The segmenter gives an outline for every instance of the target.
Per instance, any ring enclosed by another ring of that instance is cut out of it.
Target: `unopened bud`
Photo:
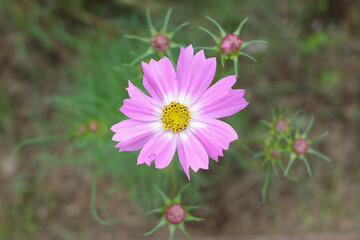
[[[175,224],[181,223],[184,220],[185,216],[185,211],[181,205],[179,204],[172,204],[174,205],[170,205],[166,211],[165,210],[166,218],[170,223]]]
[[[242,43],[238,35],[234,34],[228,34],[222,39],[220,47],[222,52],[225,54],[232,54],[238,51],[239,51],[240,47]]]
[[[274,159],[277,159],[281,157],[281,151],[277,148],[272,148],[269,152],[270,156]]]
[[[88,127],[90,131],[95,133],[96,132],[99,130],[99,125],[96,121],[92,120],[88,125]]]
[[[168,37],[164,34],[157,34],[153,36],[152,41],[152,47],[156,50],[160,52],[167,50],[170,44]]]
[[[296,139],[293,144],[293,149],[296,153],[300,155],[301,154],[305,154],[309,148],[309,145],[305,139],[301,138],[297,139]]]
[[[275,129],[279,132],[286,132],[288,130],[289,126],[288,122],[287,121],[283,119],[278,119],[280,120],[277,120],[274,124]]]

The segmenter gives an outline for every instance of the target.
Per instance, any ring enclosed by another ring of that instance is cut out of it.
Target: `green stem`
[[[176,196],[177,192],[177,180],[174,167],[172,167],[171,170],[170,174],[172,185],[171,195],[172,195],[171,199],[172,199]]]

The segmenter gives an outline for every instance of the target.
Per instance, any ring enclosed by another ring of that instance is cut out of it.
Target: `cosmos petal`
[[[143,135],[149,135],[159,131],[158,128],[162,126],[159,123],[139,121],[131,119],[127,119],[120,122],[112,126],[111,129],[115,133],[112,139],[113,141],[122,142],[126,142]]]
[[[172,160],[175,153],[176,148],[177,144],[177,139],[176,135],[169,131],[162,131],[147,142],[140,152],[137,163],[138,164],[147,163],[145,164],[150,165],[152,161],[155,161],[155,167],[159,169],[164,168],[168,166]]]
[[[229,147],[229,143],[237,139],[238,139],[237,133],[235,131],[230,125],[222,121],[215,119],[208,118],[210,119],[203,118],[205,119],[194,120],[190,125],[193,130],[194,134],[204,146],[209,156],[216,161],[218,160],[218,156],[223,156],[222,149],[227,150]]]
[[[138,120],[141,121],[155,121],[160,119],[161,118],[161,114],[160,114],[158,109],[156,108],[150,108],[148,107],[144,104],[140,104],[138,100],[132,99],[126,99],[123,101],[123,105],[120,109],[120,111],[128,117],[132,119]]]
[[[176,98],[178,90],[178,82],[176,78],[175,70],[170,60],[166,56],[158,61],[151,59],[149,64],[142,62],[142,67],[144,74],[143,78],[143,82],[144,86],[149,93],[151,97],[166,104],[170,103],[170,101]]]
[[[248,104],[248,102],[243,98],[245,90],[241,89],[231,89],[226,95],[220,98],[208,105],[203,107],[199,110],[201,117],[210,118],[220,118],[229,116],[234,114],[245,108]]]
[[[179,133],[179,137],[177,149],[178,154],[180,163],[190,181],[189,166],[196,172],[200,169],[208,169],[209,160],[208,155],[204,147],[198,139],[189,131],[186,130]]]
[[[154,133],[155,132],[149,131],[145,133],[137,136],[127,141],[119,142],[116,146],[115,144],[115,148],[119,148],[119,152],[128,151],[135,151],[140,149],[144,147],[144,145],[156,134]]]
[[[236,76],[235,75],[231,75],[221,79],[208,89],[191,107],[191,112],[195,112],[202,108],[203,108],[210,105],[227,95],[231,89],[231,87],[235,84],[236,80]]]
[[[161,111],[162,104],[154,99],[150,97],[144,93],[131,83],[131,81],[128,81],[129,86],[126,89],[128,92],[130,98],[138,104],[144,108],[148,108],[151,109],[155,108]]]
[[[177,65],[176,76],[179,83],[179,95],[178,99],[183,103],[190,105],[200,97],[206,90],[210,85],[214,77],[216,69],[216,58],[210,58],[206,59],[203,50],[200,51],[193,55],[193,49],[192,44],[185,49],[181,48],[179,57]]]

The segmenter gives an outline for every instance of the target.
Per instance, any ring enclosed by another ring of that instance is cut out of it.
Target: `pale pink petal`
[[[128,151],[135,151],[140,149],[144,147],[144,146],[150,139],[154,137],[155,133],[151,131],[147,131],[149,132],[144,133],[133,138],[127,141],[121,142],[119,142],[116,146],[115,144],[115,148],[119,148],[119,152]]]
[[[214,102],[201,108],[198,112],[197,116],[199,118],[203,117],[208,118],[220,118],[232,115],[238,112],[244,108],[248,105],[248,102],[243,98],[244,92],[245,91],[241,89],[237,89],[233,90],[232,88],[226,95]]]
[[[238,138],[237,134],[233,128],[228,124],[222,121],[215,119],[207,118],[200,119],[194,120],[190,123],[191,128],[195,135],[200,141],[205,148],[209,156],[216,161],[218,160],[218,156],[223,156],[222,151],[223,149],[226,150],[229,148],[229,143],[237,139]]]
[[[216,69],[216,58],[205,58],[203,50],[199,51],[194,57],[193,53],[193,49],[192,44],[185,49],[181,48],[179,57],[177,65],[176,76],[179,83],[179,100],[184,103],[191,104],[199,98],[206,90],[210,85],[214,77]]]
[[[129,87],[125,89],[129,92],[128,93],[130,98],[135,101],[141,106],[145,108],[153,109],[155,108],[160,109],[162,108],[162,104],[154,99],[148,96],[132,84],[131,81],[128,81]]]
[[[177,136],[171,132],[167,131],[163,131],[158,134],[148,141],[142,149],[138,157],[137,164],[145,163],[149,166],[155,159],[155,167],[159,169],[167,167],[170,163],[175,153],[177,142]]]
[[[189,166],[196,172],[200,169],[208,169],[209,160],[208,155],[204,147],[196,137],[189,131],[183,131],[179,133],[179,139],[177,149],[178,154],[180,163],[190,181]]]
[[[212,104],[213,103],[224,97],[224,96],[228,94],[231,89],[231,87],[235,84],[236,80],[236,76],[235,75],[231,75],[229,76],[221,79],[208,89],[191,107],[192,112],[195,112],[200,109]]]
[[[112,139],[113,141],[122,142],[126,142],[131,140],[139,136],[152,134],[158,131],[161,126],[159,124],[151,122],[147,122],[139,121],[131,119],[127,119],[120,122],[112,126],[111,129],[115,133]]]
[[[123,101],[123,105],[120,109],[120,111],[128,117],[136,120],[143,121],[155,121],[161,119],[161,113],[155,108],[150,108],[144,104],[139,104],[141,103],[137,100],[133,99],[126,99]]]
[[[168,101],[176,97],[178,90],[178,83],[176,79],[176,76],[174,68],[170,60],[166,57],[165,57],[158,61],[151,59],[149,64],[142,62],[142,67],[144,74],[143,78],[143,82],[144,86],[149,93],[151,97],[155,99],[164,103],[169,103]]]

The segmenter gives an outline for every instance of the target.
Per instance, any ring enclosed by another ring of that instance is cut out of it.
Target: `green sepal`
[[[172,202],[178,204],[182,203],[181,202],[181,195],[184,190],[190,186],[190,183],[187,184],[181,188],[175,197]]]
[[[191,238],[191,237],[187,232],[185,228],[185,226],[184,221],[177,225],[179,228],[184,234],[187,238]]]
[[[203,221],[204,219],[205,218],[200,218],[192,216],[190,213],[186,212],[185,218],[184,221]]]
[[[273,161],[275,160],[271,161],[271,165],[273,170],[275,174],[275,175],[279,175],[278,171],[276,167],[276,162]]]
[[[225,31],[217,21],[216,21],[212,18],[208,16],[206,16],[206,18],[215,24],[219,30],[222,38],[224,38],[226,36],[226,32]]]
[[[242,20],[238,27],[233,33],[234,34],[235,34],[239,36],[240,36],[241,31],[243,27],[246,23],[248,21],[248,17],[246,17],[246,18]]]
[[[270,168],[269,166],[266,170],[265,177],[264,186],[263,184],[262,193],[262,200],[264,204],[266,201],[267,189],[269,184],[270,178]]]
[[[163,216],[155,227],[151,230],[143,234],[143,236],[147,236],[152,234],[153,233],[161,227],[168,223],[168,221],[167,221],[165,216]]]
[[[172,224],[169,224],[169,240],[173,240],[174,234],[176,229],[176,225]]]
[[[128,39],[132,39],[137,40],[148,43],[152,40],[150,38],[142,37],[131,35],[125,35],[124,37]]]
[[[285,168],[282,161],[279,161],[278,164],[280,168],[284,173],[285,169]],[[285,176],[288,180],[295,181],[298,179],[296,177],[292,177],[288,175],[286,176]]]
[[[200,49],[206,50],[210,50],[218,52],[218,50],[216,46],[212,46],[214,47],[195,47],[194,50],[202,50]]]
[[[151,55],[155,53],[155,50],[154,50],[150,47],[146,52],[135,59],[129,64],[132,66],[137,62],[140,60],[144,59],[146,57]]]
[[[174,67],[175,63],[175,62],[171,52],[170,49],[167,49],[165,52],[166,55],[170,60]]]
[[[296,154],[292,153],[291,153],[289,162],[284,173],[284,176],[287,176],[288,173],[296,158]]]
[[[218,44],[220,44],[220,38],[218,37],[210,31],[207,29],[200,26],[199,25],[199,29],[200,29],[212,37],[214,41]]]
[[[328,132],[323,133],[321,136],[320,136],[312,140],[307,141],[310,143],[308,144],[312,144],[323,139],[324,138],[328,135]]]
[[[157,32],[152,23],[150,15],[150,11],[148,8],[146,11],[146,17],[148,25],[150,30],[151,36],[157,35],[156,34]]]
[[[266,44],[267,42],[263,40],[250,40],[252,41],[247,41],[242,43],[241,48],[241,49],[245,48],[250,45],[256,43],[261,43]]]
[[[266,152],[262,152],[254,154],[254,156],[255,158],[263,156],[266,156]]]
[[[310,121],[306,129],[302,135],[302,138],[306,139],[309,132],[313,124],[314,119],[313,115],[310,119]]]
[[[260,123],[264,124],[266,126],[271,127],[271,123],[265,120],[260,120]]]
[[[248,58],[257,63],[257,60],[253,57],[248,54],[247,54],[243,52],[241,52],[240,55],[242,55]]]
[[[182,206],[186,211],[186,212],[197,209],[202,205],[200,204],[199,204],[195,206]]]
[[[169,8],[166,14],[163,27],[161,30],[162,33],[166,33],[167,28],[170,17],[172,12],[172,8]]]
[[[165,193],[162,192],[159,187],[155,185],[156,186],[154,186],[159,193],[160,193],[163,198],[163,200],[166,206],[170,205],[172,203],[171,199],[166,196]]]
[[[184,27],[189,24],[189,22],[185,22],[181,24],[176,28],[174,28],[176,29],[172,31],[167,34],[170,40],[179,30],[180,30]]]
[[[305,155],[300,155],[299,157],[304,163],[306,167],[308,173],[310,177],[312,176],[312,172],[311,167],[308,161],[307,160]]]
[[[309,148],[308,151],[308,153],[315,155],[321,158],[322,158],[328,162],[332,162],[330,161],[332,160],[325,155],[311,148]]]
[[[158,209],[154,209],[147,212],[146,213],[145,215],[148,215],[156,213],[162,213],[164,210],[164,208],[156,208]]]

